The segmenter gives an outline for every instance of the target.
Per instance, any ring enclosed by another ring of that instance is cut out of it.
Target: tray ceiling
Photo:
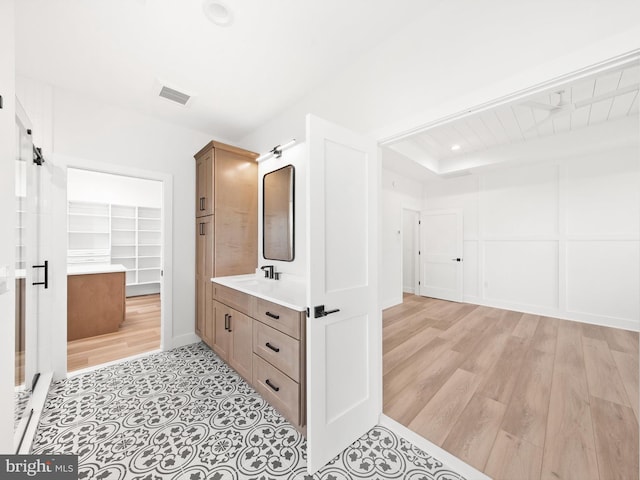
[[[526,145],[535,140],[570,132],[580,131],[590,126],[594,126],[628,117],[639,116],[640,64],[636,64],[572,82],[537,95],[506,104],[425,130],[388,145],[392,149],[438,173],[438,170],[446,170],[447,163],[507,145]]]

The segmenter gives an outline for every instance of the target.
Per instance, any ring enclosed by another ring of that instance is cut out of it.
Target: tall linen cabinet
[[[258,180],[257,154],[252,152],[218,142],[212,141],[195,154],[196,166],[196,304],[196,318],[195,331],[209,346],[213,346],[215,339],[215,328],[213,306],[213,287],[210,279],[214,277],[254,273],[257,266]]]

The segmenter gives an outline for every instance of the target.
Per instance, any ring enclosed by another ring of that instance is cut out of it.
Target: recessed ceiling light
[[[451,151],[456,151],[461,149],[460,145],[456,144],[455,144],[451,146]]]
[[[216,0],[203,0],[202,5],[203,11],[208,20],[217,25],[222,26],[227,26],[231,24],[232,20],[232,13],[224,3]]]

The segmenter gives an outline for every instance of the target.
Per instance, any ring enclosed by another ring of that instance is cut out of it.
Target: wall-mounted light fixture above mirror
[[[263,178],[263,258],[271,260],[294,261],[294,196],[295,182],[293,165],[288,165],[277,170],[265,174]]]

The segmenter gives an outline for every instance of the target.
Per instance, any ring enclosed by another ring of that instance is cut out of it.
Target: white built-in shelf
[[[161,282],[161,246],[162,238],[161,209],[157,208],[86,202],[68,202],[68,264],[94,264],[99,263],[122,264],[126,269],[126,285],[146,285]]]
[[[104,218],[108,219],[110,215],[106,214],[101,214],[81,213],[76,213],[68,212],[69,216],[72,217],[83,217],[100,218]]]

